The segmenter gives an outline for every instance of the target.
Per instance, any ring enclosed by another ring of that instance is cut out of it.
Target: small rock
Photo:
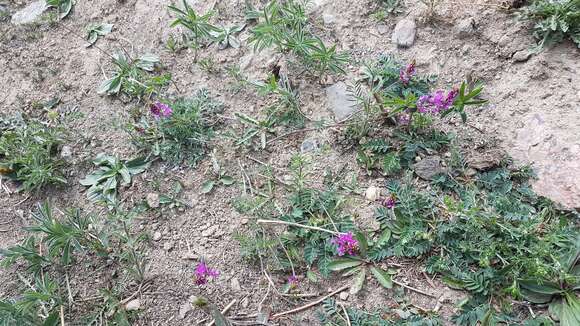
[[[347,85],[343,82],[339,82],[327,88],[326,91],[327,100],[337,120],[341,120],[349,116],[355,112],[356,108],[353,104],[348,94],[347,89]]]
[[[467,165],[471,168],[476,170],[483,171],[488,170],[494,167],[499,166],[504,157],[504,155],[501,151],[497,150],[494,150],[483,153],[475,153],[471,155],[471,156],[467,158]]]
[[[244,309],[248,307],[249,305],[249,299],[246,297],[242,299],[241,304],[242,308],[244,308]]]
[[[39,19],[40,17],[45,11],[48,7],[45,0],[40,0],[31,3],[27,6],[21,10],[12,15],[11,22],[13,24],[18,25],[31,23]]]
[[[445,169],[441,165],[441,158],[438,156],[430,156],[432,157],[427,157],[418,162],[413,165],[414,171],[419,177],[425,180],[432,180],[436,176],[440,174],[445,173]]]
[[[371,201],[375,201],[379,199],[381,195],[381,189],[377,187],[373,186],[370,186],[365,192],[365,196],[367,200]]]
[[[318,140],[314,138],[309,138],[311,139],[305,139],[301,145],[300,149],[301,153],[305,153],[315,151],[319,149],[320,145],[319,141]]]
[[[159,195],[156,193],[148,193],[146,197],[146,201],[147,203],[150,208],[158,208],[160,205],[159,199]]]
[[[174,246],[174,242],[172,241],[168,241],[164,243],[163,248],[166,251],[170,251],[172,250]]]
[[[377,24],[377,30],[380,35],[383,35],[389,32],[387,31],[389,30],[387,25],[383,24],[379,24],[378,26]]]
[[[246,225],[248,222],[249,221],[248,218],[242,218],[240,221],[240,222],[242,225]]]
[[[215,226],[210,226],[210,227],[203,231],[202,232],[202,236],[205,237],[209,237],[211,236],[217,231],[218,227],[217,225],[213,225]]]
[[[135,311],[139,309],[140,309],[140,300],[138,299],[133,299],[126,304],[125,309],[128,311]]]
[[[238,279],[234,277],[235,278],[232,278],[230,282],[231,282],[231,289],[237,292],[243,291],[242,290],[240,283]]]
[[[61,150],[60,157],[66,161],[69,161],[72,157],[72,149],[70,146],[64,145]]]
[[[528,60],[531,56],[532,54],[530,51],[526,50],[520,50],[513,54],[512,58],[514,62],[524,62]]]
[[[188,190],[192,189],[194,187],[195,183],[195,181],[193,175],[188,175],[182,180],[182,184],[185,189]]]
[[[403,48],[410,47],[414,43],[416,32],[416,25],[414,21],[409,19],[401,19],[396,25],[393,32],[392,37],[392,42],[396,44],[399,47],[405,47]]]
[[[162,236],[161,232],[157,231],[155,232],[154,232],[153,236],[153,240],[155,241],[159,241],[162,237]]]
[[[465,172],[465,176],[470,177],[476,176],[477,172],[476,170],[472,168],[468,168]]]
[[[184,254],[183,254],[181,258],[185,260],[197,260],[201,257],[199,255],[189,252]]]
[[[348,300],[349,296],[349,295],[348,291],[344,291],[339,294],[339,296],[340,300],[344,301]]]
[[[476,23],[474,19],[475,18],[470,17],[468,18],[463,20],[458,23],[455,28],[458,36],[460,38],[466,38],[474,34],[476,30]]]
[[[322,18],[325,25],[331,25],[335,23],[336,22],[336,18],[335,16],[331,14],[326,13],[322,15]]]
[[[184,302],[180,307],[179,312],[179,317],[180,319],[184,319],[187,313],[191,311],[192,310],[192,306],[191,302],[187,301],[188,302]]]

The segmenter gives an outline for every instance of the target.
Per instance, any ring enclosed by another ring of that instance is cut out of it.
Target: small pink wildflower
[[[400,125],[408,125],[410,121],[410,114],[408,113],[400,113],[397,118]]]
[[[403,84],[403,85],[407,86],[409,83],[412,77],[416,74],[415,63],[414,61],[405,66],[405,67],[400,69],[400,75],[399,73],[400,80]]]
[[[160,102],[156,102],[151,106],[150,110],[152,115],[157,119],[161,117],[166,118],[171,116],[173,112],[171,108],[166,104]]]
[[[387,208],[391,209],[395,207],[396,205],[396,199],[394,195],[390,195],[382,200],[382,204]]]
[[[358,241],[353,237],[355,236],[350,232],[341,234],[337,237],[332,239],[331,243],[337,246],[338,256],[342,256],[346,254],[351,255],[355,254],[358,247]]]
[[[426,95],[420,97],[417,102],[417,110],[422,113],[428,113],[434,115],[447,110],[452,106],[454,101],[458,94],[458,90],[454,89],[445,94],[444,90],[438,90],[433,93]]]
[[[202,260],[197,266],[194,271],[195,275],[195,283],[198,285],[202,285],[207,283],[208,282],[208,278],[210,277],[214,279],[218,277],[221,274],[215,269],[208,268],[206,264]]]
[[[288,281],[287,281],[290,288],[294,288],[298,286],[299,282],[299,280],[297,276],[293,274],[288,279]]]

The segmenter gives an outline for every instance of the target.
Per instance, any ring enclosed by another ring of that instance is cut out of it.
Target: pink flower
[[[293,274],[288,279],[288,286],[289,284],[290,288],[294,288],[298,286],[299,282],[299,280],[297,276]]]
[[[161,117],[166,118],[171,116],[173,112],[171,108],[166,104],[160,102],[156,102],[151,106],[150,110],[152,115],[157,119]]]
[[[197,266],[194,271],[195,275],[195,283],[198,285],[202,285],[207,283],[208,282],[208,278],[210,277],[214,279],[218,277],[220,273],[216,270],[214,269],[208,268],[206,264],[202,260]]]
[[[358,242],[353,236],[352,232],[351,232],[341,234],[337,237],[332,239],[331,243],[337,246],[338,256],[342,256],[346,254],[351,255],[355,255],[358,248]]]
[[[408,125],[410,121],[410,114],[406,113],[402,113],[398,115],[398,120],[399,124],[404,125]]]
[[[391,209],[395,207],[396,205],[396,199],[394,195],[390,195],[382,200],[382,204],[387,208]]]
[[[457,89],[453,89],[446,94],[443,90],[438,90],[428,95],[424,95],[419,98],[416,104],[417,106],[417,110],[422,113],[428,113],[434,115],[447,110],[452,106],[454,101],[458,94]]]
[[[415,63],[414,61],[407,65],[403,68],[400,69],[400,75],[399,73],[400,80],[403,84],[403,85],[407,86],[409,83],[412,77],[416,74]]]

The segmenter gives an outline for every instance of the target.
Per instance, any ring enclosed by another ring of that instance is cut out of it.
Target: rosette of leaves
[[[74,0],[47,0],[46,3],[48,7],[51,7],[56,8],[59,14],[60,19],[62,19],[69,15],[72,9],[74,4]]]
[[[137,158],[132,160],[126,161],[102,153],[97,156],[93,162],[98,168],[98,170],[88,175],[79,182],[83,185],[89,187],[87,191],[87,198],[93,202],[104,203],[110,206],[114,206],[117,202],[118,186],[126,186],[131,185],[132,177],[146,170],[149,164],[144,158]]]
[[[111,77],[103,82],[98,89],[98,94],[116,95],[122,93],[132,98],[137,98],[148,97],[157,92],[171,81],[171,75],[167,74],[154,76],[150,74],[160,62],[159,58],[152,54],[145,54],[136,59],[130,58],[122,52],[118,52],[113,55],[112,60],[115,67],[114,71]]]
[[[96,42],[99,37],[100,36],[104,36],[108,34],[112,31],[113,25],[114,24],[101,23],[103,24],[94,24],[89,26],[87,30],[87,38],[88,44],[85,46],[88,47],[92,46]]]
[[[369,252],[381,250],[389,241],[391,234],[390,230],[386,229],[375,239],[368,239],[364,233],[360,232],[354,233],[358,243],[358,255],[354,256],[348,256],[336,258],[329,263],[328,267],[330,271],[341,272],[343,276],[353,276],[353,281],[350,288],[350,293],[354,295],[363,288],[368,271],[382,287],[390,290],[393,286],[392,276],[397,274],[397,270],[391,269],[385,270],[378,266],[378,262],[373,262],[371,258],[368,256]]]
[[[49,184],[63,184],[67,181],[63,176],[62,170],[64,163],[59,156],[59,147],[64,141],[65,135],[64,130],[60,127],[49,126],[37,121],[27,121],[21,120],[16,124],[10,122],[5,125],[0,125],[0,176],[4,175],[21,183],[20,190],[29,191],[38,190]]]
[[[231,26],[229,27],[221,27],[218,32],[212,32],[211,34],[216,42],[217,42],[220,50],[227,49],[225,48],[231,47],[235,49],[239,48],[241,44],[240,41],[236,35],[242,31],[244,27],[242,26]]]

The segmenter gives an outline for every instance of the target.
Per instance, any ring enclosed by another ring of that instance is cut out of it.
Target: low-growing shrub
[[[155,75],[152,74],[159,63],[159,59],[157,56],[150,54],[143,55],[136,59],[131,58],[122,52],[118,52],[113,55],[112,61],[115,67],[111,77],[103,82],[98,89],[98,93],[112,95],[124,94],[131,99],[135,98],[140,100],[141,98],[149,99],[152,95],[160,93],[163,88],[168,85],[171,80],[171,74]]]
[[[298,1],[282,1],[274,0],[265,6],[258,20],[257,24],[251,31],[252,35],[248,41],[254,44],[254,50],[262,50],[267,48],[274,47],[281,53],[285,53],[290,52],[298,58],[306,67],[311,69],[320,74],[325,73],[334,73],[345,74],[344,66],[349,62],[349,56],[345,53],[340,52],[336,49],[336,45],[330,46],[326,46],[320,38],[312,34],[308,25],[308,18],[303,4]]]
[[[53,126],[34,120],[25,121],[21,120],[20,123],[14,123],[0,124],[0,174],[4,175],[21,183],[20,189],[26,191],[38,190],[43,187],[50,184],[62,184],[66,183],[63,172],[64,163],[60,157],[60,145],[64,142],[65,134],[64,129],[58,126]]]
[[[215,133],[215,128],[219,121],[218,114],[223,110],[223,105],[211,98],[206,90],[201,90],[194,97],[178,99],[173,101],[163,101],[152,104],[149,114],[143,116],[139,122],[134,124],[130,128],[130,134],[135,144],[147,155],[157,156],[166,161],[176,164],[186,162],[191,165],[195,165],[203,156],[210,146],[210,142]]]
[[[533,33],[538,40],[537,50],[540,50],[560,42],[567,38],[574,42],[580,48],[580,0],[534,0],[527,6],[522,9],[519,14],[522,19],[534,22]]]

